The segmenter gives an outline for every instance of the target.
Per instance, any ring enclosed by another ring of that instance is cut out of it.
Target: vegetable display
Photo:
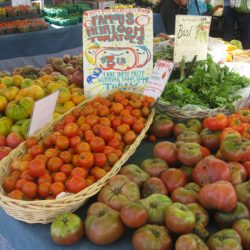
[[[237,91],[250,85],[250,80],[245,77],[243,77],[238,74],[231,71],[226,66],[222,67],[214,62],[211,57],[208,57],[207,61],[201,61],[197,63],[193,69],[193,73],[187,78],[183,82],[178,82],[172,81],[168,83],[161,97],[161,99],[167,103],[172,105],[176,105],[182,107],[189,104],[196,105],[204,108],[208,108],[212,109],[220,107],[220,108],[224,108],[230,111],[234,111],[234,101],[238,100],[242,96],[237,95]]]

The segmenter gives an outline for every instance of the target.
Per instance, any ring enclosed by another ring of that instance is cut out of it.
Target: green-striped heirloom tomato
[[[165,214],[165,224],[168,229],[172,232],[174,233],[181,234],[189,233],[194,229],[196,220],[194,213],[185,205],[177,202],[167,207]]]
[[[179,202],[183,204],[186,204],[198,202],[198,195],[200,188],[198,184],[190,182],[191,183],[189,183],[183,187],[179,187],[174,190],[171,194],[171,199],[175,202]]]
[[[242,242],[242,246],[243,246],[245,250],[250,250],[250,220],[248,219],[240,219],[233,224],[232,228],[240,235]]]
[[[215,209],[221,211],[227,212],[231,211],[236,207],[237,203],[237,195],[235,190],[231,183],[226,181],[218,181],[216,182],[204,185],[201,189],[199,193],[199,202],[204,208],[209,209]]]
[[[208,240],[207,244],[210,250],[243,250],[241,243],[241,239],[240,236],[235,230],[231,229],[224,229],[210,236],[209,240]]]
[[[194,234],[190,234],[185,234],[180,236],[177,240],[175,244],[175,250],[209,250],[208,246],[205,243],[201,238]]]
[[[204,228],[208,225],[209,221],[209,215],[206,209],[205,209],[200,205],[197,203],[191,203],[186,206],[194,213],[196,219],[195,226],[198,227]]]
[[[174,124],[172,120],[165,116],[161,115],[156,115],[152,124],[150,128],[150,132],[158,138],[166,138],[171,135],[173,130]]]
[[[183,143],[178,149],[178,160],[183,164],[187,166],[194,166],[201,160],[203,156],[202,154],[201,147],[198,143],[190,142],[185,142],[187,143]]]
[[[195,167],[193,173],[193,181],[198,184],[202,186],[206,184],[211,183],[222,180],[225,181],[230,181],[231,179],[231,171],[226,162],[211,155],[204,158],[200,161],[198,163]]]
[[[191,119],[189,120],[184,123],[176,123],[174,127],[174,132],[175,136],[177,136],[182,133],[188,131],[193,131],[198,133],[202,130],[202,126],[200,121],[197,119]]]
[[[143,161],[140,165],[140,167],[152,177],[159,177],[161,173],[167,169],[168,169],[168,165],[167,165],[166,161],[163,160],[158,158],[153,158],[151,159],[147,159]]]
[[[243,141],[241,136],[240,135],[232,134],[233,135],[229,135],[221,141],[220,148],[220,152],[224,160],[225,159],[226,161],[241,162],[246,161],[248,157],[249,153],[249,142],[247,142]]]
[[[131,228],[137,228],[143,225],[147,222],[148,218],[148,213],[146,209],[141,203],[136,202],[132,202],[122,207],[120,214],[121,219],[123,223],[127,226]]]
[[[247,172],[245,168],[241,163],[237,162],[229,162],[228,165],[231,171],[231,179],[230,181],[234,186],[241,183],[245,182],[247,179]]]
[[[184,132],[178,135],[176,139],[177,142],[187,142],[192,143],[190,142],[201,144],[201,140],[200,136],[197,132],[193,131],[184,131]]]
[[[219,149],[220,145],[220,136],[221,132],[220,130],[214,131],[211,130],[207,128],[206,128],[202,130],[200,134],[201,140],[201,144],[210,150],[210,151],[215,152]]]
[[[125,228],[121,221],[119,213],[115,210],[100,202],[93,203],[88,209],[87,216],[85,222],[85,227],[86,235],[90,241],[96,244],[100,245],[104,245],[109,244],[117,240],[123,235]]]
[[[158,194],[152,194],[146,198],[139,201],[146,209],[148,213],[149,217],[148,219],[148,223],[157,224],[164,224],[164,218],[165,212],[168,206],[169,206],[172,204],[172,200],[168,197],[166,195]]]
[[[103,187],[99,193],[97,197],[98,201],[103,203],[116,210],[120,211],[123,206],[127,204],[131,201],[136,201],[140,199],[140,192],[139,188],[136,183],[133,182],[129,180],[126,176],[122,175],[116,175],[109,180],[108,184]]]
[[[242,183],[239,184],[235,186],[235,188],[238,198],[239,201],[245,204],[248,208],[249,210],[250,208],[250,179],[249,181]]]
[[[232,211],[228,212],[221,212],[217,211],[215,214],[215,220],[221,228],[231,228],[232,226],[237,220],[245,218],[245,219],[249,219],[249,211],[246,205],[240,202],[237,202],[237,205]]]
[[[54,242],[61,245],[71,245],[79,241],[82,237],[84,233],[84,226],[80,217],[74,214],[70,213],[65,213],[61,215],[60,215],[55,219],[51,225],[51,236]]]
[[[150,177],[148,173],[143,170],[138,166],[134,164],[130,164],[122,167],[119,174],[124,175],[130,180],[134,182],[140,187],[141,187],[146,180]]]
[[[161,179],[156,177],[151,177],[145,181],[142,187],[141,193],[143,198],[145,198],[152,194],[156,193],[166,195],[168,194],[168,191]]]
[[[171,250],[172,248],[172,241],[170,237],[166,228],[167,227],[156,225],[152,225],[148,224],[136,230],[133,236],[132,240],[134,249],[137,250]]]

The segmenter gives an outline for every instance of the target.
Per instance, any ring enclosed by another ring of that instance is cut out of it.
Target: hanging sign
[[[153,15],[150,9],[139,8],[129,9],[111,9],[86,11],[83,15],[83,38],[84,84],[84,92],[87,97],[93,96],[101,93],[107,90],[124,86],[135,86],[144,85],[147,83],[153,67],[152,55],[153,47]]]
[[[174,54],[174,62],[177,63],[181,62],[181,61],[184,56],[185,62],[189,62],[193,60],[194,56],[198,55],[197,56],[197,60],[206,60],[207,58],[208,40],[211,21],[211,17],[207,16],[203,16],[181,15],[176,15],[175,35]]]
[[[59,91],[57,91],[53,93],[35,102],[35,103],[31,120],[29,131],[28,135],[30,136],[40,129],[44,127],[49,123],[51,122],[55,108],[59,93]]]
[[[174,63],[169,61],[161,60],[157,60],[157,62],[156,62],[147,86],[145,87],[143,95],[152,97],[156,100],[160,97],[171,74],[174,67]]]

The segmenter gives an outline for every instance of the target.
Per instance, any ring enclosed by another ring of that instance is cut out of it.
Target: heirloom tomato
[[[152,194],[156,193],[160,194],[167,195],[168,193],[167,189],[161,179],[156,177],[151,177],[147,179],[143,184],[141,192],[143,198],[147,197]]]
[[[233,224],[232,228],[240,235],[242,243],[242,247],[243,246],[245,250],[250,250],[250,220],[248,219],[239,219]]]
[[[216,116],[210,117],[205,118],[202,123],[204,128],[208,128],[213,131],[218,130],[222,130],[227,127],[228,123],[228,117],[225,115],[221,113],[218,113]]]
[[[209,250],[208,246],[205,243],[201,238],[194,234],[188,233],[190,234],[185,234],[180,236],[177,240],[175,244],[175,250]]]

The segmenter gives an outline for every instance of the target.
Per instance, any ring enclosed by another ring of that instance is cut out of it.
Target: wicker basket
[[[112,177],[118,173],[121,167],[129,158],[134,152],[144,138],[149,127],[153,120],[154,115],[154,111],[153,109],[148,119],[145,127],[133,144],[129,146],[119,160],[105,176],[90,186],[78,193],[54,200],[47,200],[25,201],[12,199],[4,195],[4,191],[1,185],[5,176],[8,174],[9,165],[12,160],[25,153],[26,149],[24,142],[21,144],[0,162],[0,204],[7,214],[19,220],[29,223],[39,223],[46,224],[52,221],[56,216],[65,212],[72,212],[76,210],[86,202],[88,198],[93,196],[100,191],[100,190],[108,181]],[[54,121],[45,128],[37,132],[36,134],[39,138],[43,138],[47,134],[51,132],[54,124],[78,107],[83,107],[90,100],[86,100]],[[141,88],[136,91],[141,93]]]

